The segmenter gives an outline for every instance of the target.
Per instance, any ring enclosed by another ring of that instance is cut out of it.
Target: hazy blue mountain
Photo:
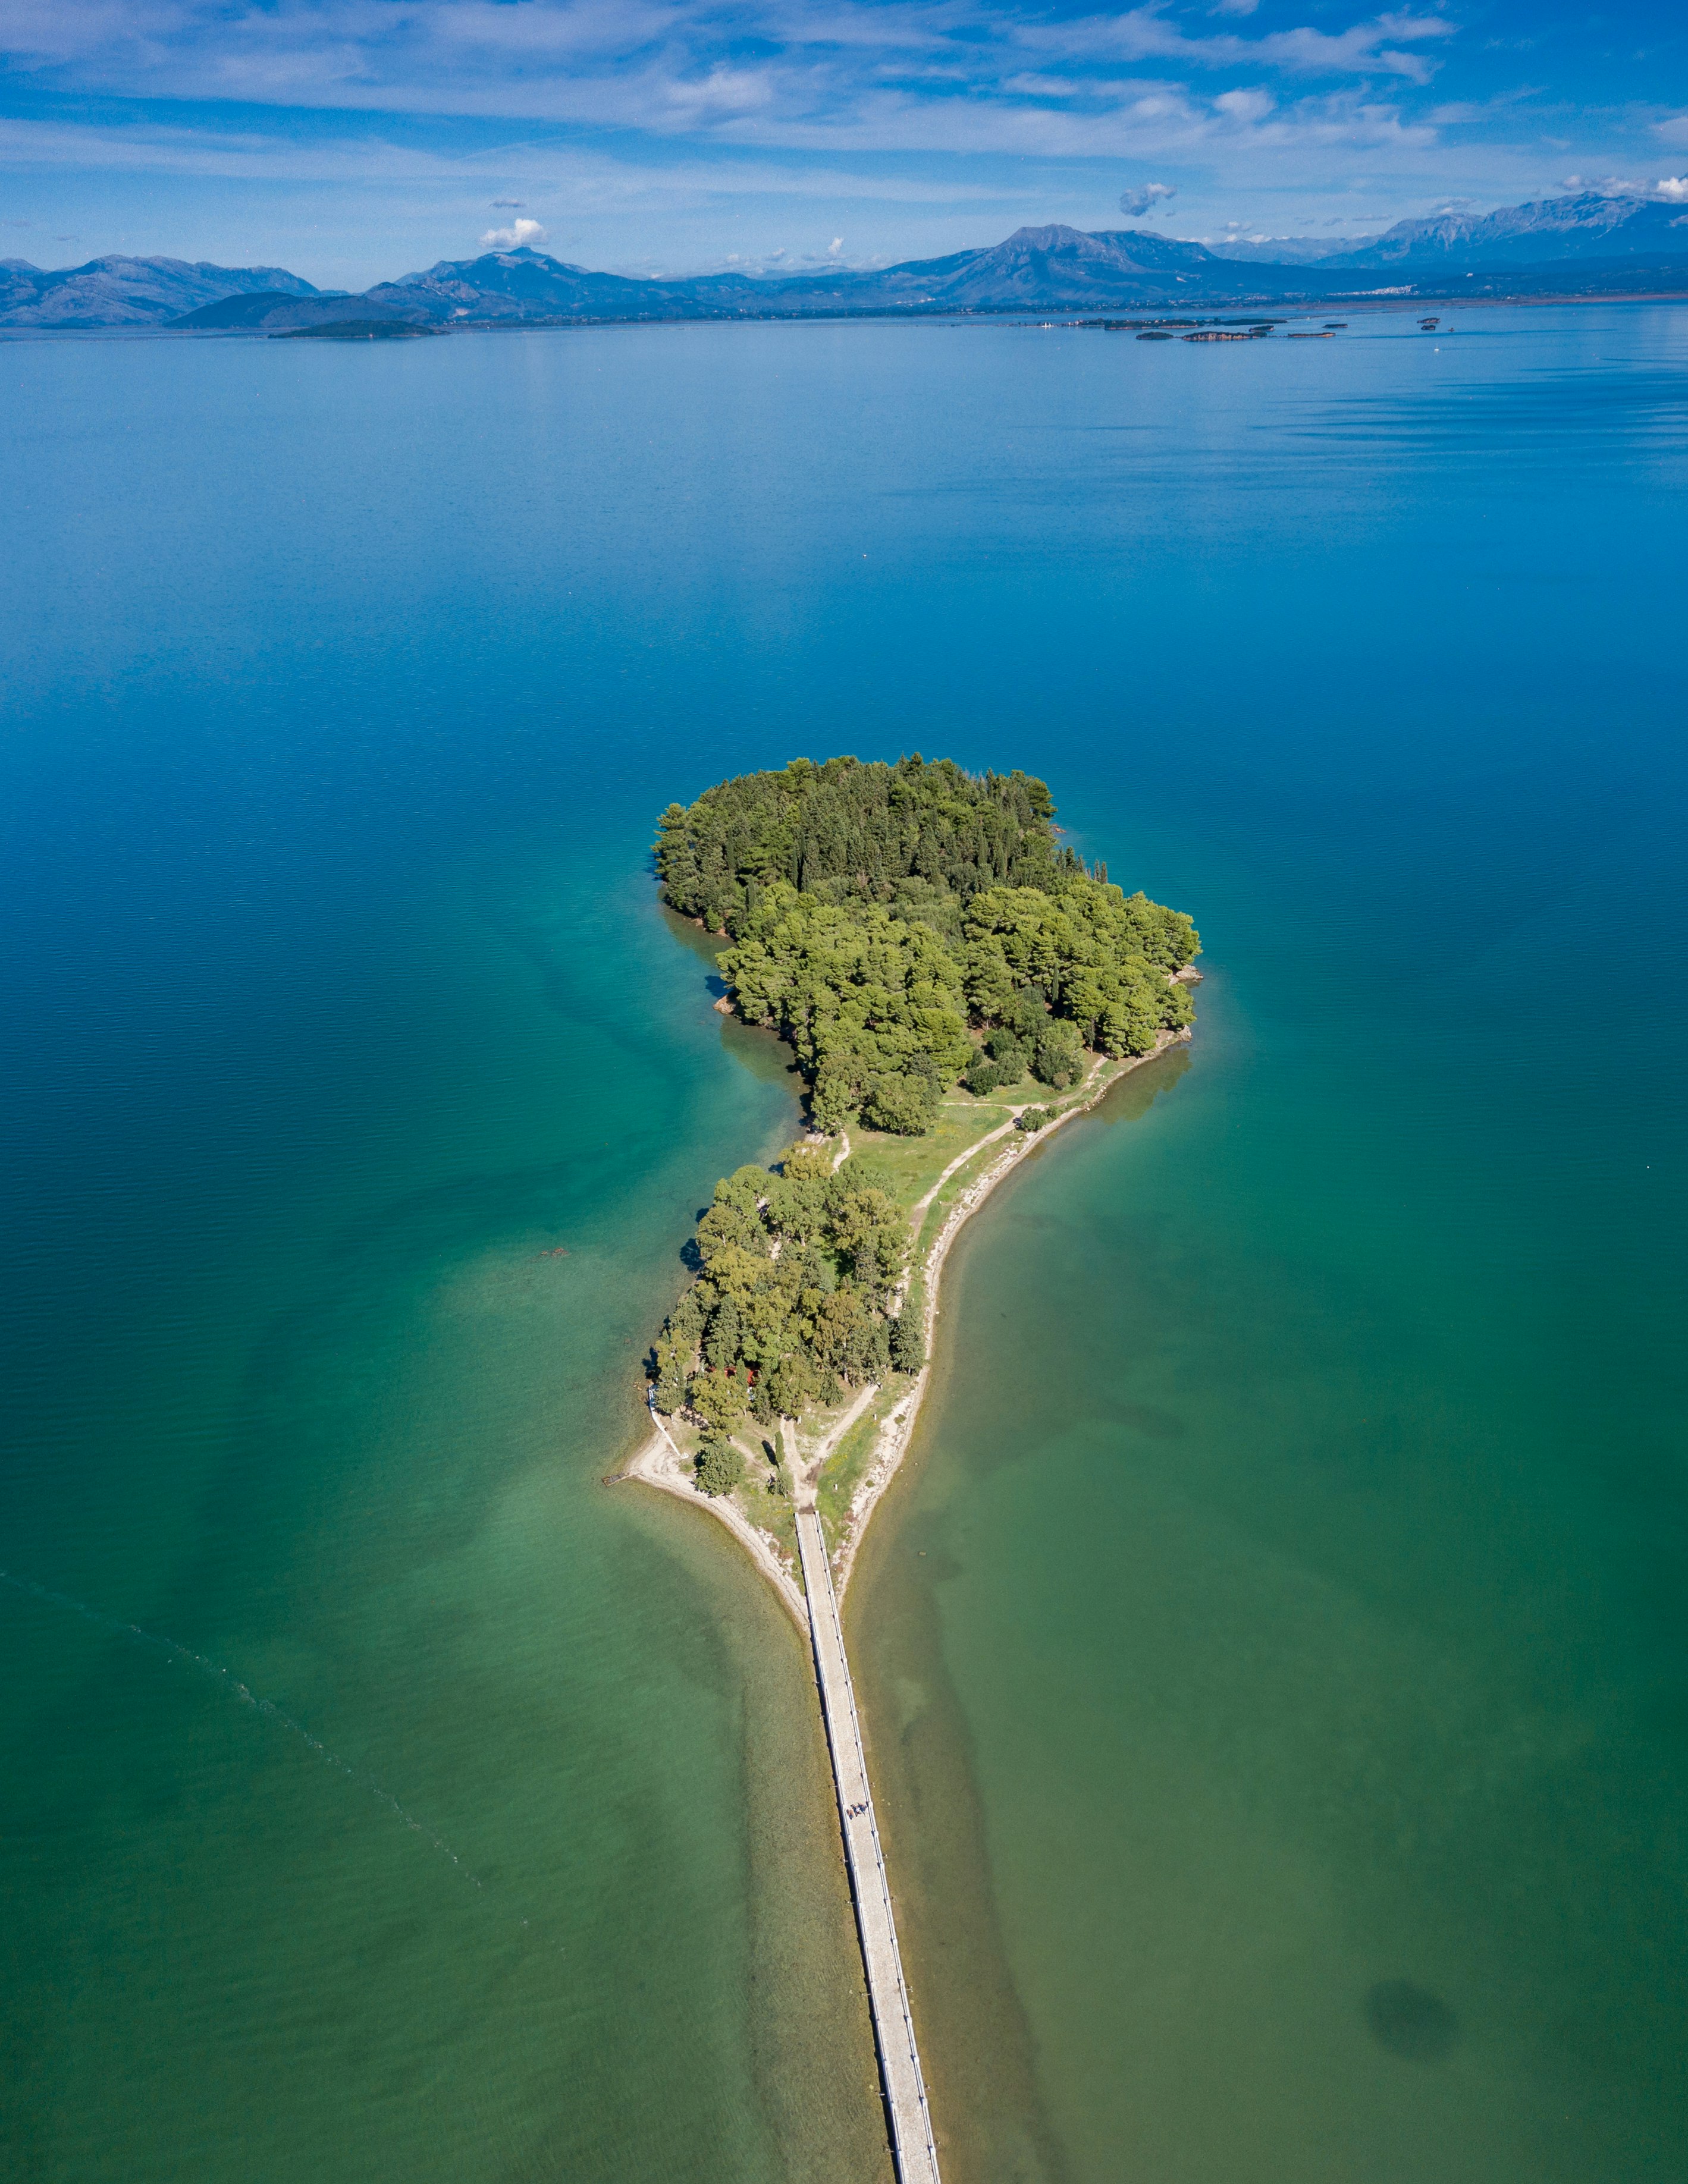
[[[200,306],[232,294],[261,290],[307,297],[316,292],[310,283],[279,267],[233,269],[169,258],[100,257],[75,268],[45,270],[15,259],[0,263],[0,326],[76,329],[165,324]]]
[[[1350,237],[1339,243],[1328,237],[1265,237],[1213,242],[1207,246],[1213,256],[1227,262],[1285,265],[1314,265],[1331,259],[1338,251],[1357,248]]]
[[[448,320],[472,316],[479,321],[544,318],[665,318],[732,315],[740,299],[754,298],[764,285],[738,276],[716,276],[669,281],[623,276],[579,267],[527,248],[494,253],[467,261],[445,261],[370,290],[369,298],[400,313]]]
[[[1585,192],[1478,214],[1453,212],[1401,222],[1364,241],[1270,237],[1212,244],[1213,254],[1232,262],[1317,265],[1333,271],[1400,267],[1428,275],[1498,264],[1515,265],[1630,258],[1659,261],[1688,255],[1688,204]]]
[[[530,323],[550,320],[713,319],[831,314],[841,311],[1059,309],[1097,312],[1190,300],[1232,299],[1279,292],[1291,273],[1227,265],[1202,247],[1137,230],[1093,234],[1052,225],[1020,230],[998,246],[873,270],[840,270],[767,278],[724,274],[665,281],[598,273],[526,248],[449,262],[378,285],[355,299],[265,293],[222,298],[178,321],[186,329],[289,330],[351,315],[404,319],[437,323]]]
[[[1241,268],[1220,259],[1204,246],[1139,230],[1084,232],[1060,224],[1020,229],[998,245],[934,260],[908,262],[876,272],[798,276],[756,284],[785,309],[1058,309],[1098,313],[1196,299],[1227,300],[1305,285],[1299,272],[1285,268]]]
[[[747,308],[767,308],[768,286],[738,276],[713,276],[669,282],[629,277],[577,267],[525,248],[461,261],[440,261],[432,267],[375,287],[356,298],[315,292],[303,296],[273,292],[226,298],[188,314],[176,323],[184,330],[291,331],[355,317],[439,324],[532,323],[574,320],[664,320],[743,315]]]
[[[1414,271],[1465,268],[1503,262],[1516,265],[1595,259],[1688,257],[1688,205],[1584,192],[1504,209],[1483,215],[1453,213],[1398,223],[1374,240],[1321,261],[1328,270],[1400,266]]]
[[[339,291],[317,292],[301,296],[275,288],[222,298],[170,322],[173,331],[255,331],[290,330],[356,316],[363,319],[405,314],[385,312],[366,298]]]
[[[43,272],[21,260],[0,261],[0,327],[170,325],[188,331],[285,332],[354,319],[446,326],[795,316],[854,312],[1052,311],[1097,316],[1139,310],[1358,298],[1368,293],[1427,296],[1688,291],[1688,205],[1585,192],[1480,214],[1450,214],[1399,224],[1370,242],[1313,257],[1308,239],[1205,246],[1138,229],[1086,232],[1060,225],[1022,228],[998,245],[872,270],[836,269],[763,278],[729,273],[662,281],[602,273],[524,248],[436,264],[353,297],[324,292],[278,268],[231,269],[163,259],[103,258],[68,271]]]

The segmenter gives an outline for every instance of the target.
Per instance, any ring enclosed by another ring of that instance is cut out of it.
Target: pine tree
[[[890,1359],[897,1370],[911,1374],[919,1373],[925,1366],[926,1356],[924,1289],[917,1281],[911,1284],[900,1314],[890,1323],[889,1334]]]

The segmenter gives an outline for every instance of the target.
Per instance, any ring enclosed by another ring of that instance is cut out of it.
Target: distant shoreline
[[[467,320],[427,326],[396,320],[383,323],[426,335],[522,334],[704,328],[844,326],[1056,326],[1065,330],[1100,331],[1101,307],[1076,304],[947,309],[889,306],[828,312],[784,313]],[[1178,316],[1214,324],[1219,315],[1270,311],[1311,318],[1338,309],[1356,315],[1416,315],[1427,307],[1470,310],[1609,304],[1688,304],[1688,281],[1680,289],[1494,294],[1416,290],[1383,297],[1374,291],[1322,298],[1249,297],[1219,299],[1210,309],[1179,310]],[[276,330],[259,327],[204,328],[120,324],[99,326],[0,326],[0,341],[193,340],[199,343],[296,337],[303,332],[346,341],[370,337],[333,332],[350,321],[325,321],[321,328]],[[1177,306],[1170,301],[1109,306],[1107,316],[1171,313]]]

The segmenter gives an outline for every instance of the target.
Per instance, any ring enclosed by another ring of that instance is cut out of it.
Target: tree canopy
[[[686,1409],[715,1437],[725,1438],[749,1416],[769,1424],[849,1385],[883,1378],[892,1368],[890,1318],[908,1263],[908,1224],[869,1165],[852,1160],[833,1174],[830,1149],[798,1143],[775,1172],[749,1166],[721,1180],[697,1226],[696,1249],[701,1272],[672,1312],[654,1349],[656,1401],[667,1412]]]
[[[1054,839],[1054,809],[1047,785],[1020,772],[971,777],[948,760],[928,764],[917,754],[891,765],[840,756],[820,764],[800,758],[780,770],[735,777],[708,790],[689,808],[673,803],[663,814],[657,854],[666,899],[716,932],[736,932],[735,918],[754,908],[761,890],[779,879],[823,900],[903,901],[929,909],[949,897],[964,903],[987,886],[1042,884],[1079,861]]]
[[[1124,891],[1059,843],[1048,788],[1022,772],[970,777],[948,760],[928,764],[917,754],[892,766],[842,757],[733,778],[664,813],[656,851],[664,896],[673,907],[731,939],[719,964],[742,1017],[774,1028],[792,1045],[808,1085],[816,1126],[832,1132],[858,1116],[872,1128],[915,1135],[931,1127],[943,1090],[960,1078],[980,1094],[1032,1070],[1057,1089],[1083,1077],[1087,1047],[1115,1057],[1150,1051],[1159,1034],[1190,1021],[1190,996],[1175,977],[1199,951],[1189,916]]]

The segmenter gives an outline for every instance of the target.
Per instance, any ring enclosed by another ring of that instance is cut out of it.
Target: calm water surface
[[[245,342],[48,341],[0,345],[6,1162],[0,1838],[7,1918],[0,2170],[31,2179],[858,2178],[886,2173],[864,2011],[805,1665],[788,1624],[701,1521],[598,1483],[637,1428],[636,1362],[713,1178],[782,1141],[796,1111],[775,1056],[728,1032],[651,903],[645,844],[668,797],[798,751],[935,752],[1045,772],[1082,848],[1199,917],[1208,950],[1199,1039],[1034,1157],[953,1260],[936,1405],[850,1607],[932,2074],[956,2177],[1344,2183],[1680,2179],[1688,1958],[1681,1265],[1685,940],[1680,515],[1688,448],[1688,315],[1606,308],[1470,315],[1445,338],[1381,318],[1333,343],[1204,350],[978,327],[646,330],[358,349]]]

